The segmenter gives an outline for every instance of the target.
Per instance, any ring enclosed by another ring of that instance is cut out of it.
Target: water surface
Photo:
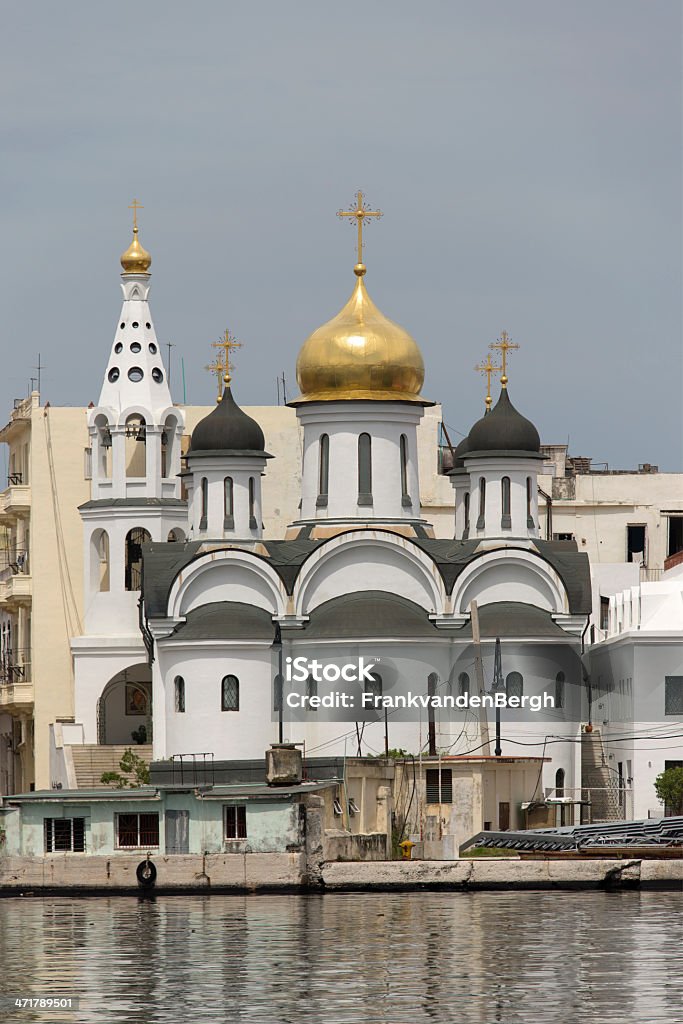
[[[15,995],[65,994],[80,997],[80,1010],[69,1014],[4,1011],[6,1022],[58,1020],[112,1024],[180,1024],[206,1021],[245,1024],[521,1024],[643,1024],[683,1021],[683,895],[676,893],[420,893],[160,897],[153,902],[129,898],[10,898],[0,900],[0,993]]]

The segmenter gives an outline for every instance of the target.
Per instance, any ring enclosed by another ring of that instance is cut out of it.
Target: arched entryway
[[[105,686],[98,701],[97,712],[97,723],[98,743],[102,745],[123,744],[134,746],[140,743],[152,743],[152,691],[151,670],[148,664],[138,664],[126,668],[112,677]]]

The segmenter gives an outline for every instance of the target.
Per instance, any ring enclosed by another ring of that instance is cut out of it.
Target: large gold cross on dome
[[[226,369],[225,365],[220,354],[219,354],[213,362],[205,366],[205,370],[216,375],[217,381],[217,403],[221,401],[223,388],[223,376]]]
[[[502,330],[500,339],[495,343],[491,343],[488,347],[492,350],[501,350],[501,371],[502,369],[501,382],[502,386],[506,387],[508,379],[507,376],[507,355],[509,351],[519,349],[519,344],[510,342],[508,333]]]
[[[238,348],[242,347],[242,343],[237,340],[227,328],[220,340],[212,343],[213,347],[223,350],[222,358],[224,362],[224,370],[229,377],[232,377],[232,371],[234,367],[231,357],[232,352]]]
[[[364,205],[364,194],[359,190],[356,194],[356,207],[350,207],[348,211],[343,210],[339,210],[337,214],[340,218],[355,218],[357,222],[357,230],[358,234],[357,243],[357,263],[362,266],[363,260],[363,223],[368,218],[381,218],[383,214],[378,210],[374,211],[370,208]]]
[[[137,213],[138,209],[144,208],[142,204],[139,203],[137,199],[134,199],[128,208],[133,210],[134,229],[137,229]]]
[[[492,403],[491,390],[491,374],[500,372],[502,367],[493,365],[490,353],[485,361],[475,367],[474,370],[484,374],[485,372],[487,379],[487,393],[485,401],[486,408],[489,409]]]

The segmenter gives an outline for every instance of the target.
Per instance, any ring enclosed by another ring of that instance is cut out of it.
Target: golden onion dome
[[[126,251],[121,255],[120,260],[124,273],[129,274],[144,274],[148,273],[152,260],[150,255],[141,245],[138,239],[138,228],[136,224],[133,229],[133,241]]]
[[[417,343],[406,330],[382,314],[368,295],[363,279],[367,268],[359,262],[354,269],[358,279],[350,299],[337,315],[312,333],[304,343],[299,353],[296,370],[301,396],[292,403],[362,399],[408,401],[431,404],[419,396],[424,380],[424,362]]]

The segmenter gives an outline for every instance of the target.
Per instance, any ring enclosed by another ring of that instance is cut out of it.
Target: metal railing
[[[31,649],[18,649],[0,652],[0,685],[12,685],[18,683],[31,681]]]
[[[11,549],[9,550],[0,550],[0,572],[10,569],[13,574],[29,574],[29,552],[25,549]]]

